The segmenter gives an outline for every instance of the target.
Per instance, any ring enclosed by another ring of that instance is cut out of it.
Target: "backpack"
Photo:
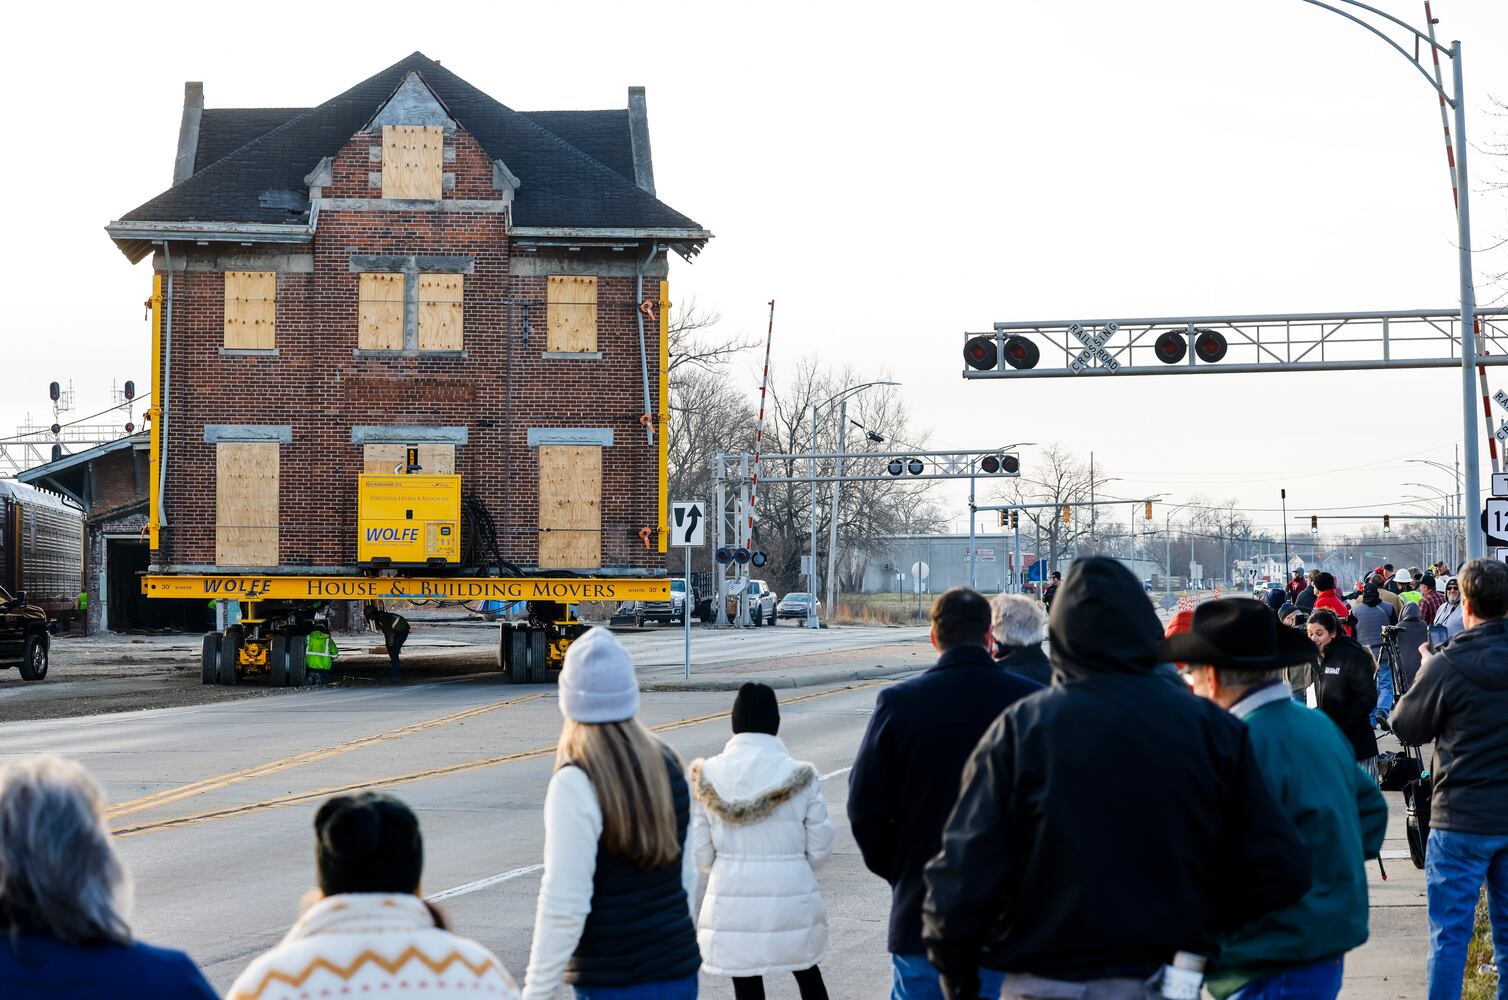
[[[1378,754],[1379,787],[1383,791],[1403,791],[1409,783],[1423,777],[1422,763],[1406,753],[1385,752]]]

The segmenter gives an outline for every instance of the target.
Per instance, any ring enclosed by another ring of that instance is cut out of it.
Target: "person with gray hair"
[[[994,643],[993,654],[996,661],[1006,669],[1045,686],[1050,684],[1052,673],[1051,666],[1042,648],[1045,620],[1035,601],[1021,595],[999,594],[991,600],[991,636]]]
[[[67,997],[143,997],[212,1000],[217,995],[188,955],[135,942],[126,919],[130,894],[129,878],[113,846],[104,818],[103,793],[80,764],[45,754],[0,766],[0,934],[0,996],[13,1000]]]

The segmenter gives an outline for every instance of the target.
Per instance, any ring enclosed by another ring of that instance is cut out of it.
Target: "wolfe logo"
[[[414,542],[418,540],[418,528],[367,528],[367,542]]]

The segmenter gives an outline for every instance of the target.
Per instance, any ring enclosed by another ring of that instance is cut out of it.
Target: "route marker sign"
[[[1508,543],[1508,499],[1502,498],[1492,498],[1485,501],[1483,516],[1483,527],[1491,543],[1502,544]]]

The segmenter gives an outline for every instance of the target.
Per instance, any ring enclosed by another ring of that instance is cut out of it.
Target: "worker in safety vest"
[[[389,681],[395,682],[399,680],[400,652],[409,635],[410,625],[404,617],[395,613],[379,609],[376,604],[368,603],[364,609],[364,617],[368,623],[374,625],[382,631],[390,661]]]
[[[306,665],[311,683],[321,685],[329,683],[334,662],[339,656],[339,651],[336,643],[329,631],[327,622],[323,619],[315,619],[313,631],[307,637],[306,658]]]

